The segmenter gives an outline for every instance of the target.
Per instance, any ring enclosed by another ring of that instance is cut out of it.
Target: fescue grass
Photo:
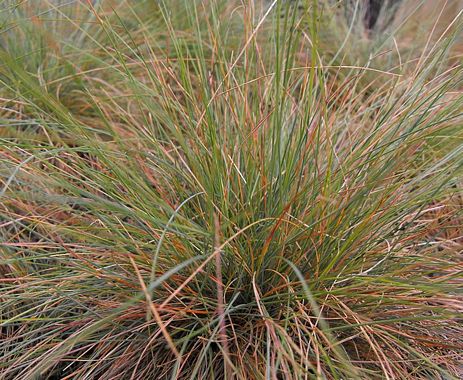
[[[387,30],[369,32],[359,25],[363,9],[341,9],[321,1],[307,1],[298,8],[287,2],[170,0],[165,2],[116,0],[103,2],[1,1],[0,68],[0,379],[458,379],[462,372],[463,136],[462,68],[453,44],[459,39],[460,16],[447,21],[430,20],[426,35],[411,42],[403,12]],[[358,21],[346,19],[345,14],[355,14]]]

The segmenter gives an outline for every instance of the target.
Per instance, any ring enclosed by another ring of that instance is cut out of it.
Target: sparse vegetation
[[[196,0],[142,1],[7,1],[0,2],[0,379],[457,379],[462,376],[463,124],[461,57],[458,48],[461,17],[457,12],[415,21],[422,9],[403,6],[394,22],[380,32],[365,30],[362,5],[310,0],[296,6],[290,2]]]

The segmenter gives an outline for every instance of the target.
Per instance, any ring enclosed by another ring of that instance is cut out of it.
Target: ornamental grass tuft
[[[394,19],[380,30],[365,30],[363,4],[315,1],[288,2],[196,0],[20,1],[0,1],[0,379],[425,379],[459,379],[462,374],[463,252],[463,77],[460,48],[461,13],[421,20],[419,33],[412,21],[422,8],[403,5],[394,11]]]

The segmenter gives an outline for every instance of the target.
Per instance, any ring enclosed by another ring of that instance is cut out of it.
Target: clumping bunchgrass
[[[454,52],[461,25],[459,13],[449,20],[423,20],[421,34],[414,39],[405,32],[414,10],[380,31],[366,31],[361,23],[363,8],[357,4],[333,2],[245,1],[194,0],[20,1],[0,1],[0,379],[457,379],[462,376],[463,248],[463,110],[461,57]]]

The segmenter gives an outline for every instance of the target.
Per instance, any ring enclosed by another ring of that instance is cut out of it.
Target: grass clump
[[[368,34],[361,43],[371,49],[365,62],[364,49],[355,59],[348,42],[333,46],[327,24],[348,22],[327,4],[309,0],[302,9],[278,0],[263,8],[256,2],[183,1],[158,2],[124,0],[104,2],[2,3],[1,63],[0,196],[0,379],[313,379],[451,379],[460,377],[462,289],[462,168],[463,164],[461,66],[451,53],[459,28],[458,16],[441,35],[430,34],[424,46],[407,47],[405,57],[394,37],[376,44]]]

